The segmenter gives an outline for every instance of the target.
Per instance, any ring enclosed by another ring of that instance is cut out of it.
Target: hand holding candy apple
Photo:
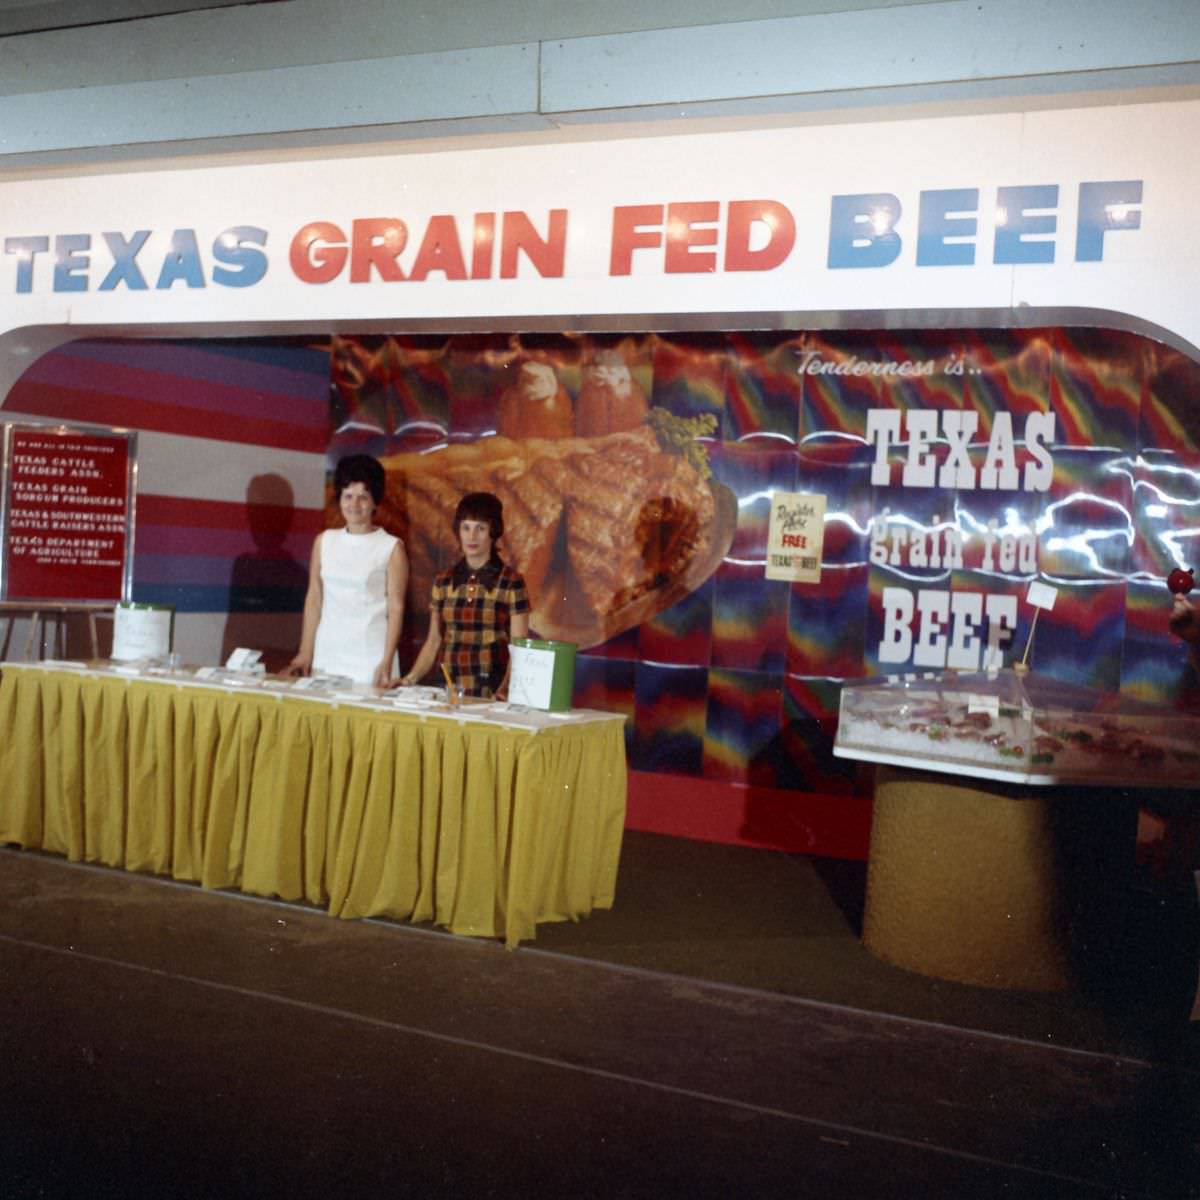
[[[1192,569],[1176,568],[1170,572],[1166,580],[1167,586],[1174,598],[1172,611],[1168,622],[1170,632],[1188,644],[1191,659],[1196,669],[1200,672],[1200,612],[1194,608],[1185,595],[1194,587],[1194,573]]]

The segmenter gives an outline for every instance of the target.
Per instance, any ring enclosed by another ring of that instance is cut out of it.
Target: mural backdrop
[[[378,454],[390,470],[385,522],[406,539],[414,567],[408,654],[423,636],[429,581],[455,553],[449,518],[462,492],[489,488],[506,501],[506,554],[523,570],[534,594],[534,630],[580,643],[575,703],[628,713],[630,762],[635,771],[829,795],[861,793],[859,771],[830,753],[841,680],[858,676],[1007,662],[1024,651],[1032,613],[1023,596],[1035,577],[1058,588],[1056,607],[1041,615],[1030,659],[1039,672],[1176,706],[1200,700],[1184,647],[1166,630],[1171,598],[1162,580],[1172,567],[1193,565],[1200,487],[1200,366],[1160,343],[1109,331],[1036,329],[1016,332],[658,335],[607,338],[558,336],[336,339],[333,349],[333,460],[355,449]],[[771,497],[778,492],[818,493],[827,499],[820,581],[803,585],[764,578]]]

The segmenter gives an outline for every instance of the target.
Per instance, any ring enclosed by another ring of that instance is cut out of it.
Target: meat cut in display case
[[[1200,717],[1010,668],[991,672],[892,676],[844,683],[834,753],[841,757],[1010,782],[1049,785],[1074,785],[1193,788],[1200,757]]]

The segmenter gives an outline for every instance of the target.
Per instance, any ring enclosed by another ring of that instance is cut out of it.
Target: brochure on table
[[[181,667],[145,659],[132,662],[113,662],[99,666],[75,660],[46,660],[35,663],[5,663],[5,670],[69,671],[89,676],[117,676],[133,682],[138,680],[184,687],[212,688],[272,696],[281,701],[290,698],[336,707],[345,705],[427,720],[451,720],[459,722],[477,722],[533,732],[547,731],[569,725],[626,719],[624,715],[587,709],[553,712],[541,711],[509,702],[469,698],[452,705],[441,687],[414,687],[385,691],[354,684],[348,678],[316,676],[293,679],[213,666]]]

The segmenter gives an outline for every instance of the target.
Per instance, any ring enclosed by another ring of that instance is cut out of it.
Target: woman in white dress
[[[352,455],[338,462],[334,483],[345,528],[325,530],[316,540],[312,551],[300,649],[284,673],[296,675],[320,674],[348,676],[357,683],[383,687],[392,675],[403,618],[409,564],[402,541],[374,524],[374,517],[385,491],[385,475],[380,462],[368,455]]]

